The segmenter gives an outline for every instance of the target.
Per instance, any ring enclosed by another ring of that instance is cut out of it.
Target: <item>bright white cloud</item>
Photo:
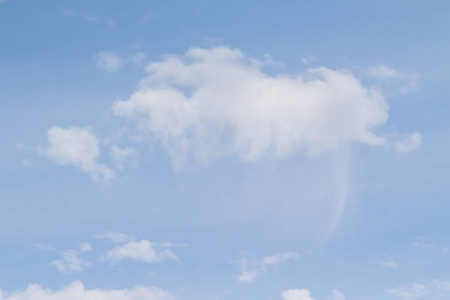
[[[299,258],[299,255],[293,252],[287,252],[283,253],[270,256],[263,257],[260,259],[251,259],[245,258],[238,261],[241,268],[241,272],[237,279],[241,282],[250,283],[261,273],[266,272],[268,267],[275,267],[279,264],[290,260]]]
[[[306,289],[291,289],[284,291],[281,296],[283,300],[313,300],[315,299],[311,297],[311,292]]]
[[[110,239],[112,242],[117,243],[125,243],[129,241],[130,241],[130,237],[127,235],[123,233],[115,232],[105,232],[103,233],[94,235],[93,238],[100,239]]]
[[[86,267],[90,267],[92,265],[91,264],[85,261],[84,261],[78,257],[78,252],[74,250],[66,250],[68,251],[63,251],[61,254],[61,259],[52,261],[50,265],[55,267],[59,272],[63,273],[78,272],[82,272]]]
[[[422,137],[421,133],[417,132],[415,133],[407,134],[407,135],[400,139],[394,142],[394,146],[396,151],[402,153],[408,153],[416,150],[420,148],[422,144]]]
[[[383,96],[374,89],[366,87],[349,71],[328,69],[323,67],[311,69],[300,75],[267,75],[261,69],[263,64],[244,56],[240,51],[227,48],[202,49],[192,48],[183,56],[167,56],[161,61],[150,64],[147,68],[149,76],[142,81],[139,89],[128,100],[118,102],[114,107],[114,114],[138,121],[140,130],[157,138],[170,155],[175,166],[181,166],[189,159],[207,161],[217,156],[226,155],[236,156],[244,160],[255,160],[266,155],[281,157],[301,151],[312,153],[334,149],[344,144],[355,142],[371,145],[383,145],[387,140],[376,133],[377,128],[383,125],[388,118],[388,106]]]
[[[139,241],[132,241],[126,244],[121,246],[117,246],[112,249],[107,251],[105,255],[105,259],[111,262],[120,261],[124,259],[128,259],[150,263],[160,263],[166,259],[171,259],[178,260],[178,258],[174,252],[169,249],[165,249],[161,251],[156,250],[150,241],[146,240]]]
[[[57,127],[52,127],[47,133],[49,145],[40,151],[53,160],[58,164],[64,166],[71,166],[76,167],[89,174],[94,179],[106,182],[113,178],[115,174],[110,168],[98,162],[100,154],[100,147],[97,139],[88,129],[75,127],[71,127],[66,129]]]
[[[132,289],[115,290],[109,289],[86,289],[81,281],[74,281],[69,285],[58,291],[47,290],[38,285],[30,284],[26,290],[12,293],[5,293],[0,290],[0,300],[81,300],[136,300],[173,300],[176,298],[165,291],[155,287],[136,287]]]
[[[93,57],[93,59],[96,64],[97,68],[99,68],[111,73],[114,72],[118,71],[122,66],[123,65],[123,61],[121,57],[111,52],[100,52]]]
[[[420,283],[415,283],[411,284],[408,284],[402,285],[397,288],[393,289],[389,289],[388,292],[389,293],[398,297],[399,299],[404,300],[412,300],[421,298],[427,294],[428,294],[429,290],[426,286]]]

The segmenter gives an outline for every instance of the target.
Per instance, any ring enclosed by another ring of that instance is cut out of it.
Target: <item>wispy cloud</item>
[[[132,158],[136,157],[139,153],[134,149],[130,147],[120,148],[120,147],[116,145],[112,145],[111,149],[110,150],[110,155],[113,160],[114,163],[119,170],[122,170],[125,162]]]
[[[112,52],[103,51],[93,56],[93,59],[95,63],[97,68],[101,69],[109,73],[117,72],[123,65],[124,63],[122,58],[116,54]]]
[[[371,77],[375,79],[382,88],[387,89],[393,91],[397,91],[404,94],[419,87],[419,81],[420,77],[417,73],[411,72],[412,73],[401,72],[383,64],[378,65],[374,66],[367,69],[367,74]]]
[[[108,239],[115,243],[125,243],[131,240],[131,238],[127,235],[123,233],[115,232],[105,232],[103,233],[94,235],[93,238],[98,239]]]
[[[271,256],[266,256],[259,259],[252,259],[244,258],[238,261],[241,268],[241,272],[238,277],[238,281],[248,283],[253,282],[256,277],[260,274],[266,272],[269,267],[275,267],[281,263],[294,259],[299,259],[299,254],[292,252],[283,252],[285,253],[278,254]]]
[[[412,247],[422,249],[427,249],[435,251],[444,252],[449,252],[449,247],[441,245],[438,245],[429,241],[424,237],[418,237],[411,245]]]
[[[73,250],[66,250],[68,251],[63,251],[61,254],[61,258],[57,260],[51,261],[50,265],[55,267],[59,272],[63,273],[78,272],[82,272],[85,268],[90,267],[91,267],[91,263],[84,261],[78,257],[79,253],[77,251]]]
[[[393,139],[394,149],[398,152],[403,153],[407,153],[412,152],[417,150],[421,147],[422,143],[422,137],[421,133],[417,132],[415,133],[411,133],[401,137]]]
[[[78,256],[82,253],[92,251],[92,247],[89,243],[85,242],[81,243],[79,249],[73,249],[62,251],[60,253],[60,259],[52,261],[50,265],[55,267],[58,271],[62,273],[81,272],[87,268],[92,266],[92,264],[83,260]]]
[[[392,268],[394,269],[398,268],[398,264],[397,263],[392,256],[385,255],[385,259],[382,261],[381,261],[380,265],[388,268]]]
[[[116,27],[117,25],[116,21],[112,18],[108,17],[103,17],[98,14],[99,13],[93,12],[78,12],[71,10],[65,10],[61,12],[62,15],[68,17],[74,17],[93,23],[97,23],[106,25],[110,27]]]

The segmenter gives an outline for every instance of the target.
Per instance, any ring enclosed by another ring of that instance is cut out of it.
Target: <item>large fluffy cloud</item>
[[[88,129],[76,127],[65,128],[53,127],[47,132],[49,144],[47,148],[41,150],[44,154],[59,164],[65,166],[71,166],[76,167],[89,174],[96,180],[107,181],[114,177],[114,171],[102,164],[98,162],[100,154],[100,147],[97,138]]]
[[[133,289],[113,290],[105,290],[95,289],[89,290],[85,289],[81,281],[74,281],[73,283],[59,291],[53,291],[45,289],[38,285],[29,285],[25,291],[17,292],[9,294],[5,294],[0,289],[0,300],[81,300],[79,299],[88,300],[171,300],[175,299],[172,295],[156,287],[137,287]]]
[[[298,151],[317,152],[334,149],[345,143],[357,142],[369,145],[383,145],[387,140],[376,133],[377,128],[385,123],[388,118],[388,106],[382,94],[371,88],[365,86],[349,71],[328,69],[323,67],[311,69],[300,75],[269,75],[263,72],[262,63],[246,57],[240,51],[226,48],[202,49],[192,48],[183,56],[166,56],[161,61],[150,64],[147,68],[149,75],[141,83],[140,88],[125,101],[118,102],[114,107],[115,114],[138,121],[140,130],[158,139],[171,156],[175,164],[183,164],[189,157],[203,161],[219,155],[235,155],[244,160],[254,160],[266,155],[282,157]]]

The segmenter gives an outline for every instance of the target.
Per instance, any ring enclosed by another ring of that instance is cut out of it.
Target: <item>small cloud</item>
[[[317,60],[317,58],[316,57],[312,55],[307,55],[309,56],[304,57],[301,59],[302,63],[306,65],[306,66],[310,66],[314,64]]]
[[[275,267],[281,263],[286,262],[286,261],[299,258],[299,254],[292,252],[286,252],[284,253],[278,254],[271,256],[266,256],[259,259],[255,259],[251,260],[247,258],[242,259],[238,261],[241,267],[241,273],[238,277],[239,282],[249,283],[253,281],[260,273],[266,272],[268,267]]]
[[[55,260],[50,263],[50,265],[55,267],[59,272],[63,273],[78,272],[82,272],[86,267],[90,267],[92,265],[91,264],[85,261],[84,261],[78,257],[78,251],[72,250],[66,250],[68,251],[63,251],[61,254],[61,259]]]
[[[418,237],[416,241],[411,244],[412,247],[416,248],[427,249],[435,251],[448,252],[449,250],[449,248],[447,246],[437,245],[428,241],[423,237]]]
[[[159,251],[154,247],[150,241],[146,240],[142,240],[140,241],[132,241],[124,245],[116,247],[106,252],[105,257],[106,261],[115,262],[120,261],[126,259],[148,263],[160,263],[167,259],[172,259],[178,261],[178,258],[174,252],[170,249],[166,249]]]
[[[34,243],[36,244],[33,244],[33,247],[40,250],[51,251],[55,251],[57,250],[53,247],[48,245],[38,243]]]
[[[419,86],[419,82],[420,76],[416,73],[406,73],[398,71],[392,68],[382,64],[368,68],[366,73],[372,78],[376,80],[381,87],[394,91],[398,91],[403,94],[408,92],[412,90],[416,90]]]
[[[290,290],[283,291],[282,295],[281,293],[282,300],[315,300],[311,297],[311,293],[309,290],[305,289],[288,289]]]
[[[81,252],[88,252],[92,251],[92,247],[90,243],[86,242],[82,243],[80,245]]]
[[[379,65],[371,67],[368,69],[368,73],[373,77],[381,81],[383,81],[402,78],[404,74],[389,67],[385,65]]]
[[[331,296],[328,297],[328,300],[346,300],[345,296],[343,294],[336,290],[332,290],[332,292]]]
[[[422,136],[420,132],[416,132],[414,133],[410,133],[397,140],[394,141],[394,147],[397,152],[402,153],[407,153],[412,152],[417,150],[421,147],[422,143]]]
[[[97,68],[102,69],[108,73],[112,73],[117,71],[122,67],[123,63],[123,61],[121,57],[111,52],[107,52],[105,51],[97,54],[93,56],[93,59],[95,63]]]
[[[100,155],[100,148],[97,138],[91,133],[89,129],[76,127],[64,128],[54,126],[47,133],[49,145],[45,148],[40,148],[40,152],[61,166],[70,166],[78,168],[87,173],[95,180],[106,182],[110,181],[115,175],[114,171],[102,164],[98,162]]]

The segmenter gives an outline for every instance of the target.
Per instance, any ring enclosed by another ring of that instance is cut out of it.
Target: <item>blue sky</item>
[[[449,96],[450,5],[443,1],[178,1],[56,1],[4,0],[0,2],[0,274],[0,300],[114,299],[119,300],[215,299],[312,300],[449,299],[450,292],[449,186]]]

